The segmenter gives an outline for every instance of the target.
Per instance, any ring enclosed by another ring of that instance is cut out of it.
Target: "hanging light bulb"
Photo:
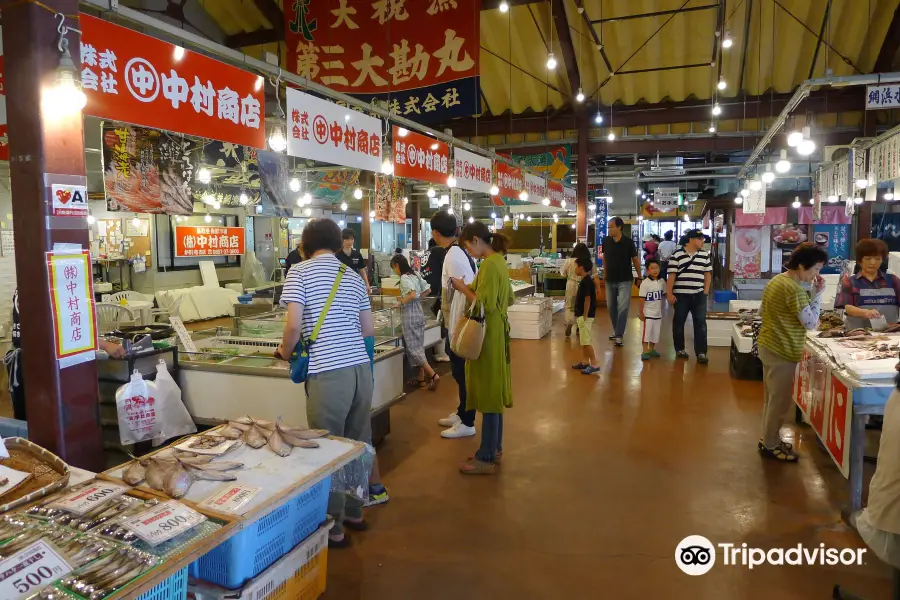
[[[276,152],[283,152],[287,146],[287,141],[283,129],[279,126],[275,126],[272,131],[268,140],[270,149]]]
[[[715,124],[711,123],[708,129],[708,130],[710,133],[714,133],[716,132],[716,128]]]
[[[406,128],[400,127],[397,132],[399,137],[405,137],[407,136],[409,132]]]
[[[557,61],[555,57],[554,53],[550,52],[548,56],[546,64],[547,68],[551,70],[555,69],[557,65]]]
[[[816,204],[815,203],[815,199],[814,198],[810,198],[809,200],[809,204],[812,205]]]
[[[389,175],[393,174],[393,165],[391,161],[387,158],[385,158],[381,166],[381,170],[382,174]]]
[[[684,221],[686,222],[690,222],[689,216],[686,213],[684,216]]]
[[[803,134],[798,131],[793,131],[788,134],[787,138],[787,142],[790,147],[797,147],[803,140]]]
[[[296,201],[296,205],[299,207],[303,207],[304,205],[304,201],[302,196],[300,197],[298,197]]]
[[[357,222],[360,223],[363,221],[363,217],[360,215],[361,216],[357,216]]]
[[[762,184],[761,180],[757,178],[750,182],[750,189],[754,191],[758,191],[762,189]]]
[[[456,178],[452,175],[450,175],[447,179],[447,183],[448,187],[452,188],[456,188],[457,182]]]
[[[362,192],[361,188],[357,187],[354,191],[353,196],[354,194],[354,198],[358,200],[362,199],[363,195],[363,190]]]
[[[212,207],[216,210],[222,209],[221,208],[221,204],[217,199],[212,205]]]
[[[308,217],[311,216],[311,209],[312,208],[308,207],[304,209],[304,215]]]
[[[864,189],[868,187],[868,183],[869,183],[867,178],[858,178],[860,179],[856,179],[855,184],[858,189]]]
[[[206,223],[210,223],[212,222],[212,218],[210,214],[207,213],[204,218],[204,220]]]
[[[62,117],[76,114],[82,110],[86,104],[87,98],[82,89],[82,85],[78,76],[78,72],[68,49],[67,28],[61,26],[62,30],[57,42],[57,46],[61,54],[54,85],[43,90],[41,100],[42,110],[51,116]]]
[[[348,208],[348,206],[346,202],[342,202],[340,205],[340,207],[341,211],[346,212]]]
[[[602,124],[603,122],[603,115],[598,111],[596,115],[595,116],[594,120],[596,124]]]
[[[545,206],[549,206],[550,204],[550,200],[548,197],[544,197],[542,200],[542,204]]]
[[[185,49],[180,46],[175,46],[173,50],[173,57],[175,61],[180,61],[184,58],[185,54]]]
[[[469,223],[473,223],[475,222],[474,217],[470,216],[468,220]]]
[[[793,201],[792,206],[795,210],[796,209],[800,208],[801,204],[799,197],[800,196],[795,196],[795,200]]]
[[[452,207],[448,207],[447,213],[451,215],[455,214],[454,213],[454,211]]]
[[[644,217],[642,215],[638,215],[637,219],[639,222],[644,220]]]
[[[467,211],[471,210],[471,205],[469,202],[465,202],[463,206],[463,208],[466,212]]]
[[[740,195],[745,198],[749,196],[750,192],[750,190],[745,187],[741,190],[740,191]]]
[[[209,184],[211,180],[211,175],[210,171],[206,168],[200,168],[197,173],[197,179],[200,183],[205,184]]]
[[[530,215],[529,214],[526,218],[526,221],[530,222],[532,220],[532,216]]]
[[[312,197],[310,193],[306,192],[303,196],[303,198],[304,204],[309,205],[312,201]]]
[[[208,193],[202,197],[203,202],[208,205],[210,205],[214,204],[216,200],[214,196],[212,194]]]
[[[560,207],[563,211],[564,210],[566,209],[566,203],[564,200],[560,200]]]
[[[298,192],[300,189],[301,185],[299,179],[295,178],[292,178],[289,182],[289,189],[293,192]]]
[[[432,187],[427,190],[427,197],[432,198],[436,197],[436,193],[433,187]]]
[[[505,0],[501,2],[500,1],[499,8],[500,12],[503,13],[507,13],[509,9],[509,5]]]
[[[722,110],[719,104],[715,103],[712,109],[712,113],[714,116],[718,116],[721,114]]]
[[[800,155],[807,156],[811,154],[815,151],[816,146],[814,142],[810,137],[810,130],[809,126],[804,126],[802,130],[803,140],[797,145],[797,150]]]
[[[503,217],[503,221],[506,222],[508,222],[510,219],[509,215],[507,214],[506,213]]]
[[[791,169],[791,164],[787,157],[787,151],[784,149],[780,149],[780,159],[776,162],[775,166],[775,170],[779,173],[786,173]]]
[[[743,203],[743,198],[741,195],[737,195],[734,199],[735,204],[740,205]]]
[[[499,187],[496,185],[492,185],[490,189],[490,195],[495,196],[499,194]]]
[[[771,169],[771,165],[767,163],[765,172],[763,172],[761,178],[764,184],[770,184],[774,181],[775,177],[775,173]]]
[[[854,197],[853,202],[858,205],[863,203],[863,198],[858,196],[856,197]]]
[[[239,197],[239,201],[241,205],[247,205],[249,202],[249,198],[247,194],[243,192],[242,192]]]
[[[370,223],[374,223],[375,222],[375,218],[374,217],[370,217]]]
[[[408,204],[409,200],[408,197],[403,197],[403,201],[404,205]]]
[[[722,43],[722,47],[726,49],[732,47],[733,43],[733,41],[729,34],[726,33]]]
[[[608,134],[607,139],[610,141],[614,141],[616,136],[615,137],[615,133],[612,131],[611,130]]]
[[[344,228],[345,224],[345,221],[342,219],[338,221],[338,225],[340,228]]]
[[[87,218],[86,219],[88,225],[92,225],[96,222],[96,218],[91,214],[88,214]]]
[[[585,97],[582,88],[579,87],[578,91],[576,95],[576,101],[580,103],[584,101]]]
[[[523,201],[527,201],[529,197],[529,195],[526,190],[522,190],[519,195],[519,199]]]
[[[887,201],[891,201],[894,199],[894,195],[893,190],[888,190],[883,196],[883,198]]]
[[[369,214],[370,217],[373,218],[376,216],[376,211],[372,210]]]
[[[717,84],[717,88],[718,90],[722,90],[726,89],[726,83],[724,79],[720,78]]]
[[[643,193],[641,189],[640,188],[636,188],[635,190],[635,194],[638,195],[642,195]]]

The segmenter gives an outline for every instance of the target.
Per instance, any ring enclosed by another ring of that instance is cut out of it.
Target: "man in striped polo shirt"
[[[712,267],[709,254],[702,250],[705,235],[699,230],[695,229],[687,232],[684,237],[686,243],[671,256],[668,267],[667,299],[674,308],[673,327],[673,339],[677,358],[689,358],[685,348],[684,329],[688,314],[692,316],[694,331],[694,345],[698,363],[707,365],[707,326],[706,322],[707,300],[711,283],[711,275]]]

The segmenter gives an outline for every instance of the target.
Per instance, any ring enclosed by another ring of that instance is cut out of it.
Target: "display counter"
[[[849,347],[839,339],[819,339],[819,332],[810,332],[805,345],[803,357],[795,373],[794,388],[794,400],[797,405],[842,474],[848,480],[850,508],[855,511],[862,507],[863,465],[866,420],[869,415],[882,415],[888,398],[893,391],[897,350],[900,340],[899,335],[884,335],[870,336],[868,341],[883,344],[885,356],[892,355],[888,358],[861,358],[872,355],[866,349]]]

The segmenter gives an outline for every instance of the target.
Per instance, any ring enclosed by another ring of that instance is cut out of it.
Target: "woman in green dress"
[[[470,304],[474,302],[485,308],[485,335],[479,359],[466,362],[467,409],[482,412],[482,436],[480,449],[459,468],[463,474],[491,474],[502,455],[503,409],[512,407],[509,343],[509,328],[507,310],[514,302],[505,256],[509,241],[502,234],[492,233],[484,223],[476,222],[464,226],[459,240],[472,257],[483,259],[477,275],[470,287],[459,279],[451,279],[452,286],[466,296]]]

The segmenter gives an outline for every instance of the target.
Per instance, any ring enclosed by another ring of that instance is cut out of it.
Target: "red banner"
[[[184,226],[177,226],[175,230],[176,246],[176,257],[196,257],[242,255],[245,248],[245,229],[241,227]]]
[[[849,456],[849,442],[848,438],[851,415],[852,395],[852,390],[832,372],[826,398],[828,421],[827,428],[824,436],[820,436],[833,459],[846,477],[849,470],[848,460]]]
[[[563,184],[561,182],[553,181],[549,181],[548,186],[549,196],[552,206],[561,207],[565,201],[565,192]]]
[[[5,74],[4,61],[2,47],[0,47],[0,160],[5,161],[9,161],[8,135],[6,107],[5,80]]]
[[[394,175],[400,177],[435,183],[443,185],[447,183],[449,171],[449,146],[445,143],[418,133],[394,126],[393,130],[394,150]]]
[[[296,0],[284,3],[287,54],[287,68],[292,72],[321,83],[335,90],[359,94],[373,94],[427,87],[478,75],[480,4],[479,0]],[[432,112],[459,99],[436,97],[430,94],[418,106],[417,112]]]
[[[518,200],[521,192],[525,189],[524,176],[521,168],[513,167],[504,162],[497,162],[497,184],[499,188],[499,196]]]
[[[262,77],[225,64],[200,54],[88,15],[80,14],[81,39],[82,85],[87,98],[84,114],[97,117],[259,148],[265,145],[264,81]]]

